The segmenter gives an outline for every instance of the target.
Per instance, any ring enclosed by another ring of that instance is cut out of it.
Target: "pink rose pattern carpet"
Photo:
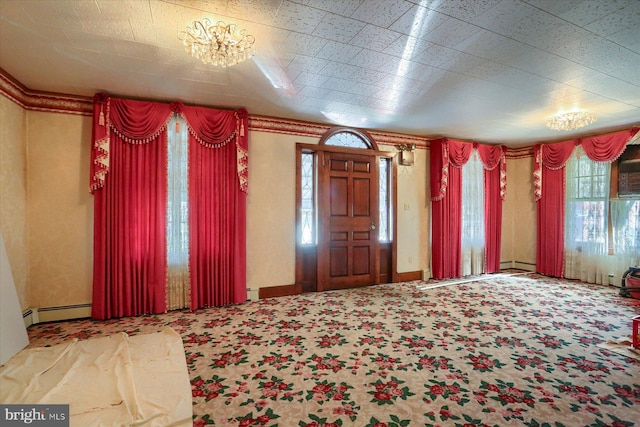
[[[530,275],[453,285],[422,291],[417,288],[426,282],[414,282],[262,300],[233,306],[99,322],[84,320],[34,325],[29,330],[31,346],[52,345],[73,338],[84,339],[123,331],[130,334],[155,332],[168,325],[182,335],[192,386],[194,425],[310,427],[503,426],[640,426],[640,361],[596,347],[601,343],[630,335],[632,317],[640,313],[640,301],[618,297],[617,289]]]

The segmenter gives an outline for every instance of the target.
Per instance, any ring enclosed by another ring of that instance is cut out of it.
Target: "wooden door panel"
[[[378,218],[378,176],[377,157],[373,155],[325,152],[324,167],[321,171],[320,188],[321,198],[324,202],[319,211],[321,228],[319,236],[318,257],[318,290],[338,289],[379,283],[379,250],[378,233],[374,231]]]
[[[352,182],[353,184],[353,216],[364,216],[371,217],[370,200],[370,178],[354,178]]]
[[[371,169],[371,163],[368,161],[353,161],[353,171],[355,172],[359,172],[370,173]]]
[[[331,177],[330,182],[330,213],[331,217],[338,216],[348,216],[348,179],[345,177]]]
[[[348,272],[348,247],[332,246],[330,249],[330,277],[334,278],[337,277],[343,277],[347,276]]]
[[[352,275],[366,275],[370,274],[371,270],[370,261],[370,248],[367,244],[367,246],[354,246],[353,249]]]
[[[330,162],[330,170],[332,171],[341,172],[339,171],[346,172],[348,169],[348,162],[347,160],[335,159],[331,159]]]

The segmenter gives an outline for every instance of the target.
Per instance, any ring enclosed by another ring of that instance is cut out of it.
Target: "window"
[[[582,251],[590,253],[605,253],[607,249],[609,190],[610,172],[610,163],[602,163],[594,162],[585,155],[581,147],[577,147],[567,163],[566,174],[565,247],[571,250]]]
[[[177,309],[189,306],[189,288],[190,284],[189,267],[189,231],[188,188],[188,133],[187,126],[182,117],[174,115],[168,124],[167,133],[168,138],[167,207],[167,309]]]
[[[369,143],[361,136],[355,133],[348,131],[343,131],[332,134],[325,142],[325,145],[339,146],[353,148],[357,148],[370,149],[371,147]]]
[[[379,164],[379,240],[382,242],[390,242],[392,239],[390,227],[391,220],[390,216],[391,212],[390,202],[391,176],[390,158],[381,158]]]
[[[484,171],[482,163],[476,150],[474,150],[469,160],[462,168],[462,242],[461,246],[462,264],[462,276],[480,274],[484,272],[484,248],[485,244],[484,221]]]
[[[315,168],[315,153],[302,152],[301,157],[301,245],[308,245],[316,244],[316,239],[315,200],[314,172]]]

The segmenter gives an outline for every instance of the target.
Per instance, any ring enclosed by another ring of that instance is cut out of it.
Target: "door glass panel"
[[[314,180],[314,153],[302,153],[301,164],[302,168],[301,175],[301,232],[301,244],[306,245],[311,245],[316,243],[314,193],[315,195]]]
[[[365,139],[353,133],[349,132],[340,132],[333,135],[325,141],[325,145],[337,146],[353,148],[360,148],[367,149],[371,148]]]
[[[379,240],[382,242],[387,242],[391,241],[390,226],[389,228],[390,218],[390,204],[389,200],[390,176],[390,169],[389,165],[390,159],[382,157],[379,162],[379,225]]]

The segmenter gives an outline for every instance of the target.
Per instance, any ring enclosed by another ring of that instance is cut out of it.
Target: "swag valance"
[[[242,191],[246,193],[248,189],[248,139],[246,130],[248,125],[248,115],[246,109],[230,110],[220,110],[200,107],[186,106],[177,102],[169,104],[113,98],[106,94],[101,93],[94,96],[91,174],[90,188],[92,193],[103,186],[109,172],[110,158],[110,142],[111,131],[124,141],[134,144],[144,144],[153,141],[165,130],[173,114],[181,115],[187,124],[190,133],[202,145],[209,148],[219,148],[234,140],[236,148],[238,182]]]
[[[438,201],[444,198],[448,187],[449,167],[461,168],[466,164],[470,157],[474,148],[477,150],[484,169],[488,171],[493,171],[496,167],[500,166],[500,196],[503,201],[506,194],[506,165],[505,146],[500,146],[467,142],[445,138],[431,142],[431,195],[432,201]]]
[[[430,168],[432,208],[432,269],[434,278],[460,277],[462,273],[461,265],[462,217],[462,168],[469,160],[475,147],[477,150],[484,169],[483,187],[484,191],[484,225],[485,229],[484,262],[484,272],[499,271],[501,237],[502,205],[506,192],[506,164],[505,147],[466,142],[444,138],[431,142]]]
[[[585,153],[591,160],[599,162],[613,162],[622,154],[629,140],[637,133],[640,128],[632,128],[632,129],[601,135],[585,138],[573,139],[561,142],[548,144],[539,144],[534,147],[535,152],[534,159],[534,189],[536,201],[540,200],[542,197],[543,186],[542,182],[543,178],[542,170],[543,166],[550,170],[559,170],[564,168],[567,162],[576,146],[581,145]]]

